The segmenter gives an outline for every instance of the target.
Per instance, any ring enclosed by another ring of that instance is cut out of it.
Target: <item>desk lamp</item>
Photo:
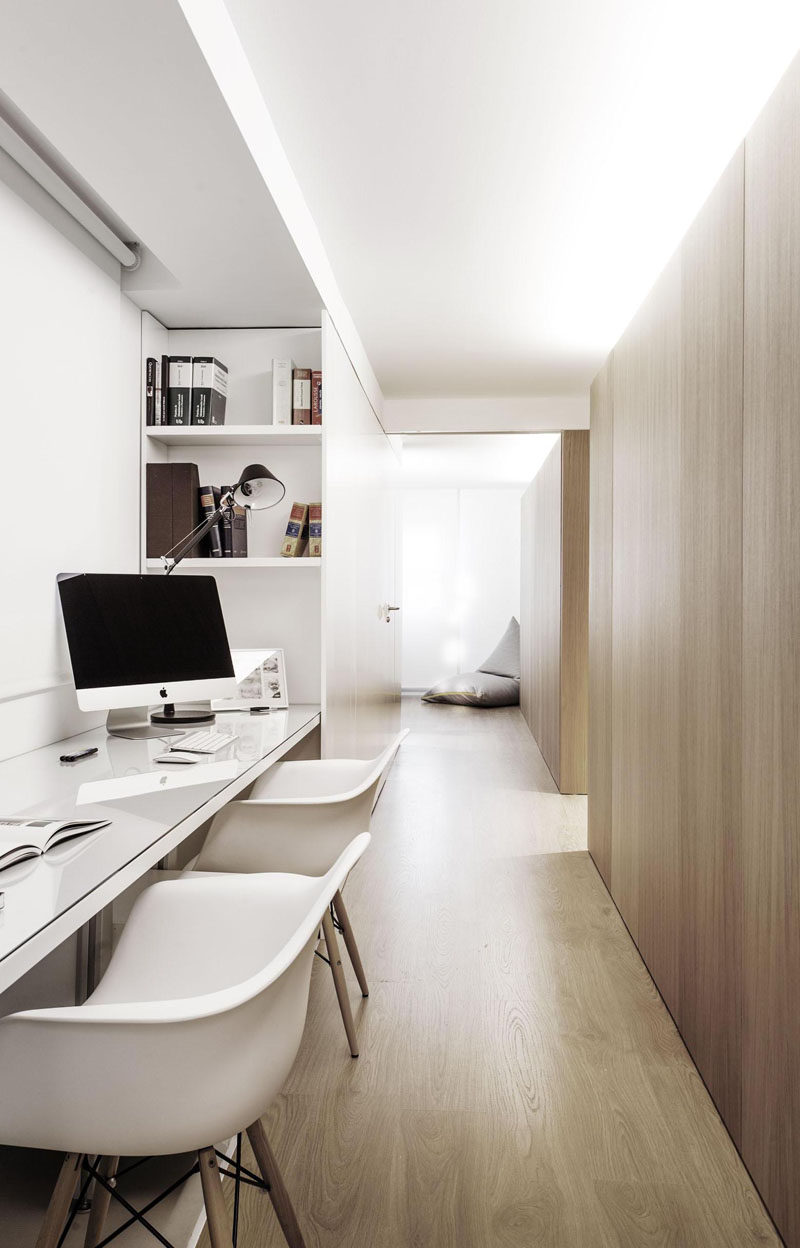
[[[244,468],[236,485],[222,496],[217,509],[161,558],[167,576],[198,544],[210,531],[224,513],[237,505],[248,511],[267,509],[280,503],[285,494],[285,485],[263,464],[251,464]],[[174,704],[165,704],[160,711],[151,713],[152,723],[170,725],[213,721],[215,717],[210,708],[192,707],[181,708],[177,713]]]
[[[285,486],[262,464],[251,464],[244,468],[236,485],[222,496],[218,508],[198,526],[182,539],[169,551],[161,557],[167,576],[187,556],[210,531],[224,513],[237,505],[248,511],[266,509],[279,504],[285,495]]]

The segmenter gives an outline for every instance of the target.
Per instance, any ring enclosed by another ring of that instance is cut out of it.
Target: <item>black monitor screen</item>
[[[160,576],[108,574],[83,574],[59,577],[58,583],[76,689],[84,689],[221,678],[233,676],[232,660],[215,578],[208,576]]]

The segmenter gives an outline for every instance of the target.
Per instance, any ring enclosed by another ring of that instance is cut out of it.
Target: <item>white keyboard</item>
[[[169,748],[174,751],[206,754],[214,754],[232,743],[236,738],[238,734],[207,730],[194,732],[180,738],[175,738],[175,744]]]

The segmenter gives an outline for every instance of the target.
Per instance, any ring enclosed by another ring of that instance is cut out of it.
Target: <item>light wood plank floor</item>
[[[310,1248],[629,1248],[723,1248],[780,1242],[655,989],[585,849],[585,799],[560,797],[517,709],[487,712],[428,706],[404,699],[408,737],[374,815],[372,847],[348,885],[346,896],[372,986],[365,1003],[349,975],[363,1055],[350,1059],[327,968],[317,960],[303,1045],[284,1092],[265,1120]],[[279,1248],[283,1243],[265,1194],[244,1190],[241,1248]]]

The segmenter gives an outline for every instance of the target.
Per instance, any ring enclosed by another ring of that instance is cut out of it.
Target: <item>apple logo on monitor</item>
[[[165,687],[163,687],[159,690],[159,694],[162,698],[166,699],[168,695]]]

